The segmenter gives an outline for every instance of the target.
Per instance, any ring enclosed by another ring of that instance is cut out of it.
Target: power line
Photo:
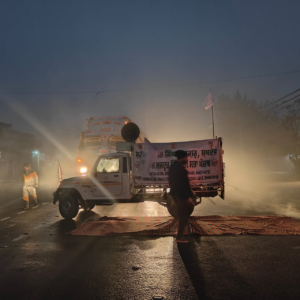
[[[282,81],[278,84],[275,86],[278,87],[287,82],[291,80],[293,80],[300,75],[300,74],[295,74],[297,75],[294,75],[288,78],[284,81]]]
[[[279,104],[274,107],[271,108],[274,109],[284,104],[293,100],[295,100],[293,99],[299,100],[300,99],[300,95],[298,95],[288,100],[284,101],[283,102]],[[297,98],[299,97],[299,99],[296,99]]]
[[[300,88],[296,90],[289,94],[288,94],[285,96],[277,100],[267,104],[264,106],[260,108],[263,108],[278,102],[297,92],[300,91]],[[295,96],[297,97],[300,95]],[[291,98],[290,100],[292,100]]]
[[[288,74],[284,75],[274,80],[269,87],[278,86],[285,82],[287,81],[284,81],[288,78],[286,77],[289,77],[291,74]],[[298,70],[299,72],[300,66],[299,66],[295,68],[290,71],[291,72]],[[293,75],[291,75],[293,76],[289,78],[294,78]],[[298,74],[295,75],[298,76]]]
[[[112,90],[108,91],[109,92],[129,91],[138,90],[156,89],[173,87],[184,86],[188,86],[202,84],[211,83],[224,82],[240,80],[251,79],[257,78],[274,76],[278,75],[287,74],[298,73],[300,72],[299,70],[297,71],[293,71],[281,73],[277,73],[261,75],[257,75],[245,77],[236,78],[224,79],[209,81],[204,81],[195,83],[185,84],[172,85],[160,86],[149,87],[141,88],[126,89]],[[102,91],[98,91],[96,95],[103,92],[107,92],[107,91]]]
[[[126,91],[146,90],[151,89],[161,89],[173,87],[188,86],[196,85],[201,84],[213,83],[233,81],[243,80],[274,76],[291,74],[296,73],[300,73],[299,69],[298,71],[283,72],[279,73],[275,73],[260,75],[256,75],[244,77],[224,79],[208,81],[197,82],[186,84],[181,84],[160,86],[156,86],[140,88],[130,88],[106,90],[102,90],[80,91],[72,91],[62,92],[58,91],[44,92],[0,92],[0,94],[7,95],[42,95],[65,94],[95,94],[97,95],[101,93],[119,92]]]
[[[300,75],[300,73],[296,73],[296,75],[295,76],[294,71],[300,71],[300,66],[296,66],[298,67],[292,69],[289,73],[278,77],[274,80],[272,81],[270,85],[265,86],[261,88],[257,87],[258,90],[266,90],[273,93],[274,91],[273,85],[275,88],[276,89],[284,83],[285,83],[291,80],[296,78],[296,77]]]

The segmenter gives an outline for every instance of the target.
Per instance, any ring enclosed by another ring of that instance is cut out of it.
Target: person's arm
[[[185,173],[184,176],[182,180],[182,186],[183,184],[182,188],[184,192],[184,195],[187,197],[191,197],[192,199],[195,195],[190,186],[190,184],[187,171],[185,169]]]
[[[24,177],[23,173],[21,173],[20,182],[21,185],[24,186]]]
[[[173,193],[179,194],[181,190],[180,189],[181,182],[180,175],[180,170],[179,170],[177,165],[175,164],[176,165],[172,165],[169,170],[169,183],[171,190],[172,194]]]
[[[173,176],[173,190],[179,197],[184,198],[186,197],[186,180],[187,174],[186,176],[186,171],[183,166],[177,165],[176,164]]]

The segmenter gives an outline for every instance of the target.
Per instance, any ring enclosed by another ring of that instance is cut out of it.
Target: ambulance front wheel
[[[67,194],[68,195],[64,195],[64,196],[59,202],[59,210],[62,217],[66,219],[71,219],[77,216],[79,209],[79,205],[78,200],[74,199],[72,196]]]

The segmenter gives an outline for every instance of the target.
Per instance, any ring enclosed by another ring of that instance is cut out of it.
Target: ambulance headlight
[[[87,168],[85,167],[81,167],[80,170],[81,175],[82,174],[86,174],[87,172]]]

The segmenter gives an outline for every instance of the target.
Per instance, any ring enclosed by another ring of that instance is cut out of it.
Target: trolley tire
[[[66,219],[71,219],[77,216],[77,215],[79,211],[79,205],[78,200],[73,197],[73,196],[69,194],[65,194],[59,201],[59,210],[62,217]]]
[[[184,212],[188,217],[193,213],[194,209],[194,205],[190,200],[190,199],[179,204],[176,203],[174,199],[171,195],[168,195],[167,200],[167,209],[171,216],[175,218],[175,219],[179,219],[180,215],[182,214],[182,210],[184,210]]]

